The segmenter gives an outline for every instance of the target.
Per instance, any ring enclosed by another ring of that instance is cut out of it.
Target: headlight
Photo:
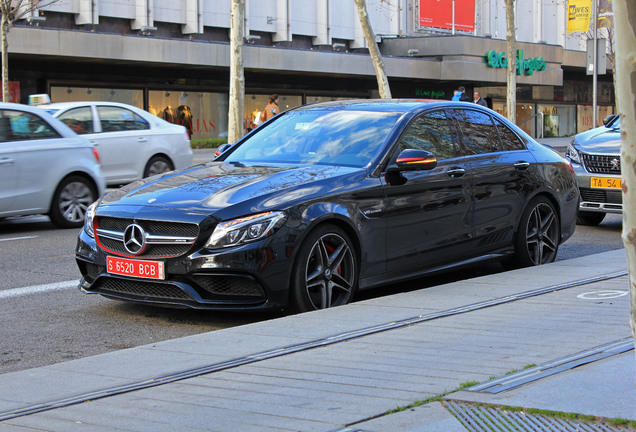
[[[566,157],[570,159],[573,163],[581,164],[581,159],[579,153],[571,143],[568,148],[566,153]]]
[[[270,236],[284,224],[286,217],[285,212],[276,212],[272,211],[248,216],[219,223],[204,247],[212,249],[235,246],[260,240]]]
[[[97,202],[95,202],[89,206],[86,211],[84,221],[84,229],[87,234],[92,238],[94,238],[93,222],[94,222],[95,211],[97,207]]]

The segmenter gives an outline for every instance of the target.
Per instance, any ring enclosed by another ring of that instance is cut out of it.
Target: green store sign
[[[517,75],[532,75],[534,71],[544,71],[546,67],[546,63],[542,57],[537,57],[525,59],[523,57],[523,50],[518,48],[517,52],[516,65]],[[505,55],[505,52],[496,52],[494,49],[486,53],[487,66],[495,68],[507,68],[508,64],[508,60]]]

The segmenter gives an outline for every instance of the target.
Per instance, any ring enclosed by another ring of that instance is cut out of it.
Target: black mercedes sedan
[[[237,142],[211,162],[135,182],[103,197],[90,208],[76,247],[76,260],[82,275],[79,289],[111,298],[164,306],[224,310],[284,309],[298,312],[343,305],[351,301],[356,291],[496,258],[517,266],[534,266],[554,261],[560,244],[574,233],[579,194],[571,165],[554,151],[538,143],[497,113],[472,103],[388,100],[361,100],[301,106],[278,115]]]

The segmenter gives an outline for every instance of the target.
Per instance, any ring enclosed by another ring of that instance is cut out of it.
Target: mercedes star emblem
[[[127,251],[132,254],[137,255],[143,252],[145,248],[146,234],[142,227],[136,224],[130,224],[124,232],[124,245]]]

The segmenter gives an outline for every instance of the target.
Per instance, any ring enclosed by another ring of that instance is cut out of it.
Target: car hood
[[[222,162],[212,162],[207,164],[195,166],[186,170],[134,182],[105,196],[99,206],[120,206],[147,207],[174,209],[212,215],[222,220],[237,215],[286,208],[297,202],[349,189],[364,177],[366,171],[358,168],[315,165],[291,166],[236,166]],[[235,210],[238,205],[242,210]]]
[[[602,126],[576,135],[574,139],[574,145],[580,150],[586,153],[609,154],[620,154],[620,129],[616,128],[607,128]]]

